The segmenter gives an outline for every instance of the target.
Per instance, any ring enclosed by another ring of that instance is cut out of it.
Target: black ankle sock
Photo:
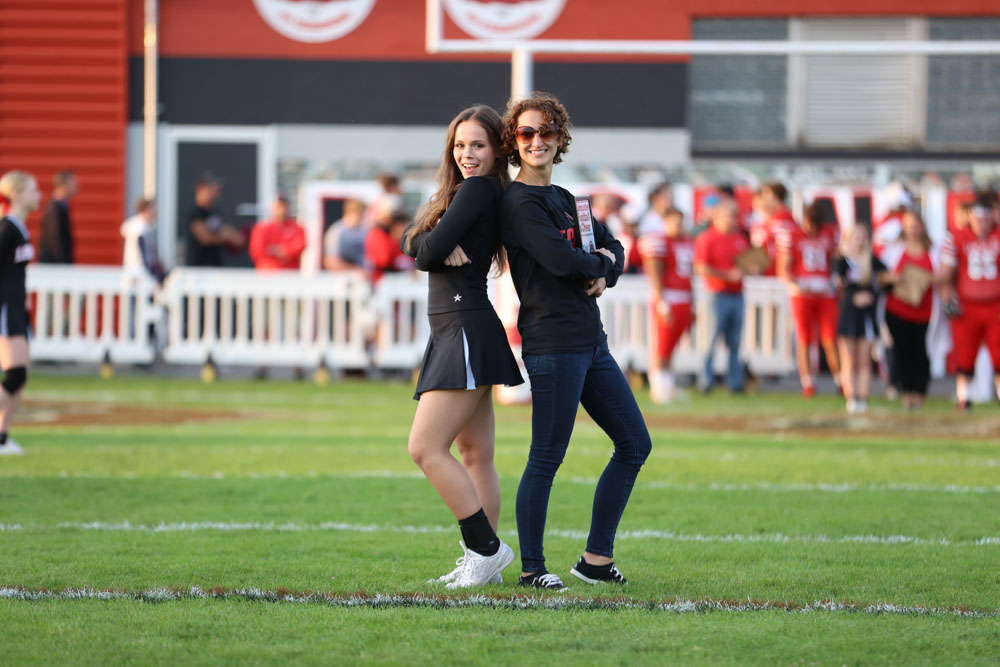
[[[467,548],[483,556],[493,556],[499,551],[500,541],[488,520],[482,508],[475,513],[464,519],[458,521],[465,544]]]
[[[8,433],[5,431],[1,432],[0,433],[0,445],[5,445],[8,438]]]

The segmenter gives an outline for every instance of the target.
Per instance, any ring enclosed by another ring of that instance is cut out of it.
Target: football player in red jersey
[[[942,255],[942,279],[948,286],[943,292],[942,299],[951,294],[950,286],[954,285],[954,306],[949,308],[955,317],[952,328],[957,367],[956,390],[959,407],[963,411],[969,408],[969,388],[980,345],[985,342],[991,357],[997,391],[1000,396],[1000,229],[997,225],[1000,210],[994,193],[983,193],[978,196],[972,209],[968,228],[949,234],[946,238]]]
[[[838,237],[835,224],[822,224],[823,214],[821,208],[814,203],[805,209],[801,227],[782,230],[777,237],[778,257],[777,272],[787,283],[797,342],[797,364],[804,396],[810,399],[815,393],[810,361],[810,350],[816,339],[816,329],[831,372],[839,386],[839,362],[836,347],[838,317],[839,313],[831,275],[833,257],[837,249]]]
[[[650,342],[648,376],[652,401],[656,403],[667,403],[674,397],[675,387],[673,374],[670,368],[672,353],[677,343],[693,322],[691,280],[694,252],[694,242],[684,231],[682,211],[671,208],[664,214],[662,230],[641,236],[639,247],[650,288],[650,318],[652,334]]]
[[[776,269],[777,255],[777,238],[782,232],[796,229],[797,225],[786,204],[787,190],[781,183],[773,182],[760,187],[760,205],[763,218],[759,219],[750,229],[750,241],[753,246],[765,249],[770,260],[770,265],[765,275],[772,276],[777,275]]]

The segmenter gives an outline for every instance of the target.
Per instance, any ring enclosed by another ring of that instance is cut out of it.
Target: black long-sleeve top
[[[862,283],[860,279],[860,268],[855,260],[841,256],[836,258],[833,264],[833,272],[840,276],[843,292],[843,303],[853,306],[853,300],[855,295],[860,292],[867,291],[871,292],[874,298],[878,296],[880,289],[878,275],[888,269],[873,253],[871,257],[871,274],[867,282]]]
[[[581,249],[576,238],[576,207],[573,195],[559,186],[530,186],[514,181],[505,192],[500,209],[500,234],[507,252],[512,278],[520,300],[518,323],[523,353],[536,354],[586,350],[594,347],[606,339],[596,298],[586,294],[588,281],[604,277],[609,288],[614,286],[623,271],[624,259],[623,247],[600,221],[594,220],[595,244],[611,251],[617,259],[614,263],[602,253],[588,253]]]
[[[407,240],[411,236],[412,226],[405,231],[401,244],[403,251],[416,259],[416,269],[429,272],[428,314],[485,308],[492,308],[487,292],[487,279],[492,263],[493,256],[499,242],[498,209],[503,189],[495,178],[469,177],[462,183],[444,214],[433,229],[414,236],[412,250],[407,250]],[[449,267],[443,263],[458,244],[472,262],[459,267]]]
[[[44,209],[41,219],[39,241],[39,263],[74,264],[74,242],[68,206],[64,201],[51,200]]]
[[[0,301],[23,304],[26,298],[26,266],[34,255],[34,250],[29,241],[28,234],[22,223],[15,222],[11,217],[2,217],[0,221]]]

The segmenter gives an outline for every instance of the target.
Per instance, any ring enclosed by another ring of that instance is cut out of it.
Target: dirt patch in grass
[[[103,402],[87,402],[39,401],[27,400],[22,402],[16,413],[16,419],[20,426],[36,425],[53,426],[85,426],[175,424],[233,420],[246,416],[236,411],[210,410],[195,410],[182,408]]]
[[[829,438],[849,438],[861,435],[908,437],[924,440],[931,439],[953,440],[960,439],[1000,439],[1000,417],[978,417],[934,414],[922,415],[883,414],[849,415],[820,414],[812,415],[711,415],[665,414],[645,414],[649,427],[679,430],[696,430],[761,434],[785,434]]]

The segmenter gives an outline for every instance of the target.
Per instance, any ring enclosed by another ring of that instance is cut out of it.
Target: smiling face
[[[518,115],[517,127],[530,127],[536,129],[530,141],[523,141],[518,138],[518,150],[522,165],[542,170],[549,168],[553,165],[555,159],[559,141],[559,136],[558,132],[546,139],[541,138],[543,133],[536,130],[549,126],[549,122],[541,110],[529,109]]]
[[[487,176],[493,168],[497,160],[496,150],[489,139],[486,130],[478,123],[474,121],[465,121],[457,125],[453,147],[453,157],[463,178],[468,178],[474,176]]]

